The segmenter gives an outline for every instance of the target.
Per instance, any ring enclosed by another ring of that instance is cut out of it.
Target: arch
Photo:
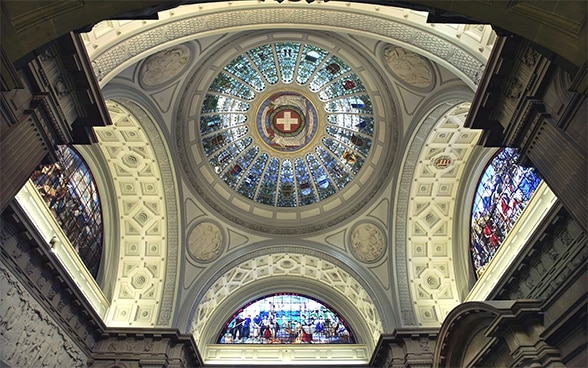
[[[482,1],[468,2],[451,0],[447,1],[415,0],[410,7],[418,10],[431,12],[440,15],[432,20],[442,24],[446,19],[455,23],[456,15],[459,23],[470,23],[462,20],[473,19],[488,24],[494,24],[501,28],[535,42],[563,57],[578,67],[585,63],[587,35],[586,28],[586,2],[575,2],[573,7],[555,7],[556,2],[548,2],[545,7],[537,7],[530,4],[490,3]],[[135,17],[145,17],[167,9],[173,8],[185,2],[152,1],[149,7],[145,7],[145,2],[137,0],[129,0],[122,4],[114,3],[99,3],[71,4],[72,8],[68,8],[49,17],[35,18],[36,27],[18,27],[16,31],[2,33],[2,43],[10,59],[17,60],[38,47],[71,31],[78,29],[86,29],[96,23],[106,19],[127,19]],[[391,5],[395,2],[380,0],[378,5]],[[46,32],[39,33],[37,29],[42,29]],[[316,3],[307,6],[317,7]],[[407,7],[407,2],[401,4]],[[343,5],[348,3],[339,2]]]
[[[59,160],[55,163],[41,165],[32,175],[31,179],[76,252],[94,279],[98,279],[98,274],[101,264],[103,249],[103,222],[101,201],[93,174],[80,152],[72,146],[57,146],[56,153]]]
[[[456,210],[454,198],[459,188],[463,168],[476,143],[480,133],[462,128],[468,108],[465,98],[442,101],[430,111],[415,129],[406,149],[400,176],[396,186],[396,202],[392,216],[396,219],[394,238],[397,285],[402,311],[403,323],[408,326],[414,325],[432,327],[439,326],[447,313],[465,297],[467,285],[463,280],[456,280],[457,272],[454,263],[453,218]]]
[[[118,232],[126,235],[113,244],[118,250],[113,253],[118,265],[117,271],[111,275],[111,279],[104,280],[105,284],[114,283],[111,305],[105,320],[107,326],[170,326],[173,314],[178,263],[178,209],[175,176],[169,153],[158,129],[150,116],[138,105],[127,99],[106,101],[114,126],[95,128],[99,140],[99,148],[106,161],[110,171],[117,174],[113,185],[116,198]]]
[[[344,6],[335,2],[315,4],[311,6],[287,2],[280,4],[268,2],[244,2],[226,7],[216,4],[184,7],[160,14],[160,20],[148,24],[148,30],[141,33],[136,32],[137,27],[147,27],[141,22],[127,22],[124,27],[104,26],[86,42],[98,80],[103,84],[127,66],[156,51],[190,40],[195,33],[204,36],[225,33],[231,31],[257,30],[262,23],[265,28],[288,29],[294,25],[298,29],[306,23],[314,29],[333,28],[348,33],[376,35],[381,39],[417,52],[451,70],[472,88],[476,86],[481,77],[485,63],[493,43],[487,36],[492,30],[488,27],[481,33],[486,35],[478,40],[474,36],[468,42],[461,38],[461,32],[444,25],[437,25],[434,33],[430,31],[423,15],[400,8],[376,8],[372,5],[355,3]]]
[[[266,295],[242,305],[226,321],[222,330],[218,333],[217,342],[226,344],[233,343],[258,344],[268,343],[293,344],[313,343],[324,344],[355,344],[355,337],[345,318],[338,313],[336,309],[321,300],[298,293],[288,292],[279,292]]]
[[[470,256],[475,270],[478,277],[483,273],[486,267],[513,227],[537,188],[541,180],[535,173],[532,167],[526,168],[517,164],[518,154],[516,149],[506,147],[498,150],[488,162],[479,178],[470,213],[470,231],[471,235],[470,248]]]
[[[373,350],[383,329],[380,309],[376,305],[373,298],[363,285],[363,281],[334,263],[326,260],[324,256],[320,257],[319,252],[287,246],[288,251],[275,251],[263,254],[253,253],[242,257],[211,279],[210,284],[194,302],[189,319],[190,329],[198,346],[214,343],[214,339],[226,321],[226,316],[247,302],[271,293],[290,292],[304,294],[332,305],[338,306],[338,312],[347,318],[355,332],[357,341],[367,345],[369,351]]]

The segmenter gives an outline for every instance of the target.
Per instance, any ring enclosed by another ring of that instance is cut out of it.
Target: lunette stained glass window
[[[99,269],[102,252],[103,226],[101,208],[98,192],[92,175],[86,164],[76,150],[67,146],[58,146],[56,153],[59,159],[57,163],[41,165],[33,174],[31,179],[60,226],[91,275],[96,278]]]
[[[477,276],[481,276],[490,261],[516,222],[541,180],[536,174],[534,169],[521,166],[517,164],[518,154],[514,148],[503,148],[498,151],[487,165],[479,181],[474,199],[471,216],[471,239],[470,252],[474,268]]]
[[[249,344],[318,344],[354,344],[355,340],[345,320],[330,307],[312,298],[293,293],[281,293],[267,296],[247,304],[234,313],[225,324],[217,340],[220,344],[244,343]]]
[[[213,80],[205,96],[200,114],[199,129],[204,152],[215,173],[232,189],[241,195],[260,204],[279,207],[296,207],[310,205],[326,199],[344,188],[359,172],[369,155],[374,135],[374,121],[371,101],[359,76],[341,58],[318,46],[299,42],[277,42],[259,46],[242,53],[226,64]]]

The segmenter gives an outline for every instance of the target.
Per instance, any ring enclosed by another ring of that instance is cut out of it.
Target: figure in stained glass
[[[500,246],[504,241],[524,209],[541,180],[535,173],[534,169],[521,166],[517,164],[518,154],[514,148],[504,148],[499,150],[488,164],[480,179],[472,208],[471,227],[471,239],[470,252],[474,268],[477,276],[481,276]]]

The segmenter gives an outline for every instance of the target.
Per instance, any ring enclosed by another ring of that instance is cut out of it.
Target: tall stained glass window
[[[242,307],[226,322],[218,338],[218,343],[223,344],[245,343],[250,344],[270,344],[274,343],[285,344],[354,344],[355,340],[344,319],[331,308],[314,299],[294,293],[283,293],[266,296]]]
[[[517,165],[518,154],[514,148],[503,148],[498,151],[488,164],[482,175],[477,188],[472,209],[471,222],[471,239],[470,252],[476,275],[481,276],[490,261],[521,214],[541,180],[536,174],[534,168],[528,168]]]
[[[55,163],[41,165],[33,174],[31,179],[82,261],[95,279],[99,269],[102,252],[103,226],[101,208],[98,193],[91,172],[83,160],[73,148],[66,146],[59,146],[57,150],[59,161]]]
[[[360,78],[345,61],[329,51],[314,45],[298,42],[277,42],[259,46],[242,53],[224,66],[211,83],[204,98],[199,120],[203,151],[214,171],[229,187],[243,196],[260,204],[278,207],[298,207],[313,204],[326,199],[344,188],[359,172],[370,152],[375,128],[371,100]]]

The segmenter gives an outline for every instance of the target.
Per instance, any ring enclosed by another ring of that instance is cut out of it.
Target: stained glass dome
[[[200,114],[200,134],[204,152],[215,173],[224,183],[242,196],[261,204],[277,207],[297,207],[313,204],[325,199],[342,190],[358,174],[368,157],[374,135],[374,121],[370,99],[359,76],[339,57],[320,47],[300,42],[275,42],[250,49],[231,60],[219,71],[206,92]]]

